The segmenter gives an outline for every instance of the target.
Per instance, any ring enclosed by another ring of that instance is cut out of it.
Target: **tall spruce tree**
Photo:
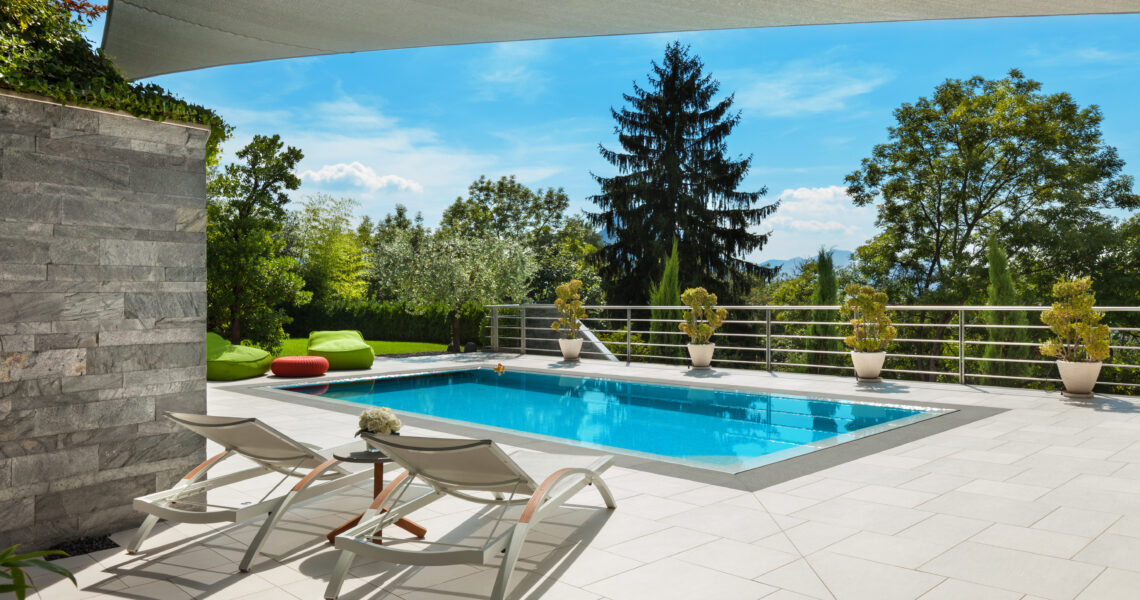
[[[1006,253],[998,241],[992,237],[988,244],[987,252],[989,283],[987,290],[987,305],[992,306],[1010,306],[1019,304],[1009,267]],[[1025,359],[1029,357],[1031,347],[988,344],[984,346],[983,357],[987,359]],[[984,313],[985,324],[1000,326],[1023,326],[1028,324],[1028,317],[1024,311],[988,311]],[[989,342],[1022,343],[1027,341],[1026,330],[1013,327],[992,327],[987,329]],[[982,363],[983,371],[988,374],[1012,376],[1025,375],[1025,365],[1021,363],[993,362],[987,361]],[[990,384],[1001,384],[1001,379],[986,380]]]
[[[660,282],[651,287],[649,303],[656,306],[677,306],[681,304],[680,296],[678,242],[674,237],[670,256],[665,262]],[[660,322],[666,320],[681,319],[681,311],[671,310],[651,310],[651,317],[654,321],[651,325],[650,330],[656,332],[679,332],[676,323],[666,322]],[[661,333],[650,334],[650,344],[675,344],[683,341],[680,336]],[[653,347],[654,354],[673,355],[681,355],[677,349],[669,348]]]
[[[598,252],[602,275],[610,284],[609,298],[616,302],[643,303],[650,285],[669,252],[670,239],[677,238],[679,246],[681,288],[704,286],[728,303],[744,297],[748,290],[747,275],[772,276],[770,270],[745,260],[744,256],[763,247],[770,234],[754,232],[755,226],[775,211],[778,203],[757,205],[767,190],[747,191],[737,190],[750,168],[751,157],[728,157],[726,139],[740,121],[739,112],[732,112],[733,95],[713,103],[720,84],[702,72],[703,62],[677,41],[667,46],[662,64],[653,62],[646,89],[634,84],[632,94],[622,94],[629,106],[611,110],[621,150],[615,151],[599,146],[602,156],[619,170],[616,177],[594,176],[602,191],[591,198],[600,211],[588,214],[593,226],[600,227],[612,241]]]
[[[834,263],[833,252],[820,247],[817,258],[817,274],[816,285],[812,293],[810,304],[819,306],[838,304],[838,286]],[[809,349],[820,350],[839,350],[841,346],[833,340],[816,340],[809,337],[807,341]],[[807,336],[836,336],[836,327],[829,325],[809,325],[807,329]],[[834,311],[819,310],[811,312],[811,322],[825,322],[838,320],[838,314]],[[808,356],[809,361],[828,365],[837,363],[836,355],[817,354]],[[825,372],[821,367],[817,372]]]

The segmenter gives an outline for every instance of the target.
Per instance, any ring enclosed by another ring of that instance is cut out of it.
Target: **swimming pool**
[[[396,411],[538,436],[724,472],[736,473],[941,414],[945,410],[818,399],[783,395],[513,371],[500,374],[491,369],[477,368],[379,377],[342,382],[281,386],[276,389],[369,406],[387,406]]]

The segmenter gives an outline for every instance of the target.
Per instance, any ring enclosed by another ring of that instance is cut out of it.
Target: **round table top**
[[[364,450],[355,452],[347,453],[340,452],[333,455],[336,459],[344,462],[355,463],[368,463],[372,464],[389,462],[392,460],[379,450]]]

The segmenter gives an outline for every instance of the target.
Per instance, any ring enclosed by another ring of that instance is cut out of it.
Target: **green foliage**
[[[1091,291],[1093,282],[1088,278],[1058,281],[1053,288],[1053,294],[1056,299],[1051,308],[1042,313],[1041,320],[1057,337],[1043,343],[1040,350],[1043,355],[1056,357],[1062,360],[1077,362],[1101,362],[1109,356],[1110,330],[1107,325],[1100,323],[1105,314],[1094,310],[1095,296]]]
[[[292,320],[287,327],[290,336],[307,338],[310,331],[355,329],[360,331],[366,340],[377,340],[423,342],[447,344],[453,341],[452,320],[453,307],[441,304],[424,305],[413,307],[405,303],[392,303],[367,300],[344,301],[320,305],[310,304],[290,309]],[[481,340],[482,322],[488,312],[480,304],[470,303],[460,308],[460,339],[464,342]]]
[[[616,356],[625,356],[627,351],[626,340],[626,328],[622,327],[610,333],[596,333],[597,338]],[[630,359],[636,361],[640,356],[643,361],[654,354],[653,347],[647,344],[643,334],[633,332],[630,336],[630,344],[629,348],[631,355]]]
[[[556,289],[556,299],[554,303],[556,309],[561,315],[551,326],[554,331],[564,332],[566,339],[575,339],[581,327],[581,319],[586,318],[587,312],[583,307],[583,302],[579,293],[583,283],[579,280],[572,280],[567,283],[561,284]]]
[[[369,225],[367,239],[362,240],[362,230],[353,230],[351,224],[356,201],[347,198],[337,199],[322,194],[308,198],[301,210],[293,213],[293,226],[285,229],[292,254],[299,261],[298,271],[305,281],[305,288],[312,293],[312,301],[321,304],[336,300],[351,300],[362,298],[367,290],[367,282],[364,278],[367,269],[366,256],[367,244],[371,239],[371,226]]]
[[[989,284],[987,288],[988,306],[1012,306],[1018,304],[1018,299],[1004,250],[996,240],[991,239],[988,245],[987,255],[989,276]],[[986,325],[999,326],[1024,326],[1028,324],[1028,317],[1024,311],[986,311],[984,315]],[[983,357],[987,359],[1013,359],[1020,360],[1029,358],[1029,346],[1010,346],[992,344],[984,346]],[[1027,341],[1026,330],[1022,329],[999,327],[987,328],[988,341],[1006,343],[1023,343]],[[983,371],[988,374],[1012,376],[1025,374],[1023,363],[981,362]]]
[[[1100,127],[1103,116],[1095,106],[1081,108],[1067,93],[1044,94],[1039,83],[1014,70],[1004,79],[949,79],[937,87],[931,96],[898,107],[888,143],[877,145],[859,169],[847,176],[848,193],[857,206],[877,206],[880,234],[857,250],[857,260],[866,279],[903,301],[930,304],[969,304],[984,301],[986,240],[993,238],[1007,250],[1015,271],[1024,274],[1029,289],[1044,289],[1065,272],[1091,272],[1112,241],[1112,219],[1100,211],[1109,208],[1136,209],[1140,201],[1115,149],[1103,143]]]
[[[206,125],[211,128],[206,154],[208,164],[216,164],[220,143],[227,138],[232,130],[217,114],[207,108],[180,100],[154,84],[133,84],[126,80],[110,60],[87,42],[83,34],[92,17],[99,12],[89,4],[72,0],[9,0],[0,3],[0,87],[47,97],[62,103],[125,111],[138,117],[161,121],[166,119]],[[77,9],[78,13],[74,18],[69,8]]]
[[[818,253],[816,260],[817,271],[815,283],[809,303],[818,306],[829,306],[838,304],[838,280],[834,265],[833,253],[821,247]],[[835,336],[835,327],[831,325],[807,325],[806,336]],[[812,339],[810,337],[806,340],[808,349],[817,350],[838,350],[837,343],[831,340],[824,340]],[[817,310],[810,313],[810,320],[814,322],[829,322],[834,321],[836,316],[834,311]],[[825,364],[837,364],[843,357],[835,355],[815,354],[810,357],[810,361]]]
[[[458,198],[443,214],[440,230],[450,235],[465,237],[480,237],[490,235],[521,240],[535,256],[536,269],[528,285],[537,294],[536,301],[546,303],[555,301],[553,292],[560,283],[573,279],[583,281],[582,296],[588,303],[604,303],[602,281],[590,258],[601,244],[601,237],[579,217],[565,217],[570,199],[562,189],[531,189],[517,181],[513,175],[494,181],[482,176],[468,187],[468,198]]]
[[[29,568],[41,569],[65,577],[78,587],[76,579],[69,570],[43,559],[48,556],[68,556],[64,552],[56,550],[43,551],[21,554],[15,554],[15,550],[19,545],[14,545],[0,553],[0,594],[12,593],[17,600],[25,600],[28,591],[37,589],[31,577],[25,570]]]
[[[684,314],[684,322],[679,324],[679,329],[690,337],[691,343],[695,345],[709,344],[716,330],[722,325],[727,316],[727,310],[716,306],[718,300],[716,294],[710,293],[702,287],[686,289],[681,295],[681,302],[691,309]]]
[[[886,310],[888,299],[887,293],[876,291],[873,287],[865,285],[849,284],[844,290],[845,298],[840,310],[841,317],[848,318],[853,329],[852,334],[844,338],[844,343],[858,352],[874,352],[883,351],[898,335]]]
[[[247,146],[237,153],[238,163],[227,165],[222,173],[208,182],[207,273],[208,328],[235,343],[247,340],[272,352],[276,352],[285,336],[283,326],[289,319],[281,308],[293,304],[305,304],[312,295],[302,289],[304,281],[296,272],[296,259],[282,255],[286,245],[281,235],[287,197],[285,190],[296,190],[300,182],[293,172],[295,165],[302,157],[300,150],[289,146],[286,150],[278,135],[268,137],[257,135]]]
[[[664,264],[661,280],[650,288],[649,303],[655,306],[676,306],[681,304],[679,276],[679,261],[677,241],[675,237],[671,252]],[[673,324],[661,321],[677,320],[681,317],[680,311],[654,309],[650,311],[653,321],[650,325],[650,329],[655,332],[663,332],[674,331]],[[650,335],[650,344],[671,344],[677,341],[672,336],[655,333]],[[660,352],[667,354],[680,354],[668,348],[660,348]]]
[[[679,239],[682,287],[702,286],[738,299],[746,295],[748,275],[772,275],[771,271],[740,258],[761,249],[769,237],[756,226],[775,211],[777,204],[756,205],[767,190],[745,191],[738,190],[750,168],[751,157],[729,157],[726,139],[741,120],[738,112],[732,112],[732,95],[713,103],[720,84],[703,73],[704,63],[678,42],[667,45],[663,64],[653,63],[647,90],[634,83],[633,92],[622,96],[629,106],[610,112],[616,122],[620,151],[600,147],[601,156],[619,171],[614,177],[595,176],[601,191],[591,198],[599,210],[589,215],[591,225],[602,228],[613,241],[599,250],[601,269],[611,300],[627,304],[642,303],[670,250],[669,239]]]
[[[376,279],[391,287],[401,299],[407,301],[416,311],[432,305],[443,304],[451,307],[453,316],[453,344],[460,345],[459,312],[466,303],[488,304],[523,301],[527,295],[527,284],[536,269],[532,252],[518,241],[491,236],[475,237],[458,237],[445,231],[420,236],[407,232],[398,234],[380,246],[373,260]]]

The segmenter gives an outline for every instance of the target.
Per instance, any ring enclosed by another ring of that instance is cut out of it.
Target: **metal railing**
[[[893,378],[1043,388],[1060,387],[1054,359],[1040,355],[1036,347],[1050,335],[1047,327],[1040,323],[1039,314],[1046,306],[888,306],[900,335],[887,351],[884,374]],[[728,318],[712,340],[718,345],[713,366],[819,373],[845,374],[854,371],[842,340],[851,327],[838,317],[839,306],[726,306]],[[584,320],[610,351],[627,361],[687,363],[686,336],[677,329],[684,306],[651,306],[603,305],[586,307],[589,316]],[[553,320],[553,304],[489,305],[488,328],[489,345],[497,351],[516,351],[525,354],[558,354],[557,335],[548,327]],[[1103,367],[1097,390],[1140,394],[1140,307],[1097,307],[1107,315],[1105,321],[1112,328],[1111,355]],[[583,357],[600,357],[601,353],[583,349]]]

